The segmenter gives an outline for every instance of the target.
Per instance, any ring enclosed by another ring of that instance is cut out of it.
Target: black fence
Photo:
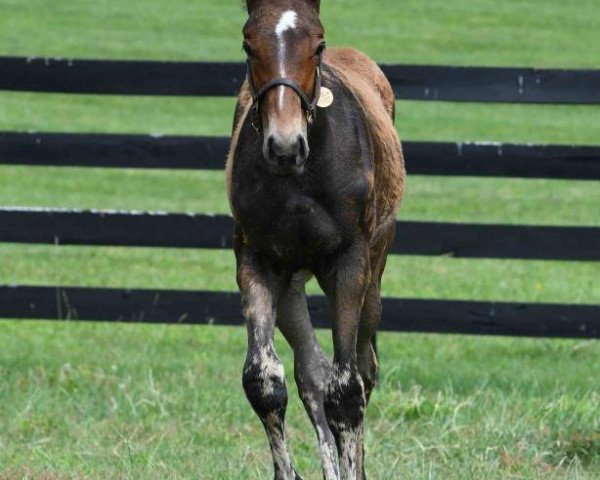
[[[222,249],[231,247],[232,219],[222,215],[23,208],[0,207],[0,242],[70,245],[103,245]],[[96,61],[0,57],[0,90],[132,95],[231,95],[239,88],[244,72],[242,64]],[[238,294],[209,292],[129,290],[51,286],[0,286],[0,316],[8,318],[31,318],[109,321],[218,324],[229,325],[242,323]],[[222,169],[229,142],[228,138],[130,135],[108,135],[0,132],[0,164],[169,169]],[[495,102],[600,104],[600,71],[411,66],[383,66],[399,99]],[[466,301],[384,299],[383,330],[557,337],[600,338],[600,306]],[[600,227],[580,227],[503,225],[400,221],[393,254],[432,255],[478,258],[600,261]],[[404,142],[408,174],[600,180],[600,146],[556,146],[483,143]],[[314,326],[327,326],[330,318],[325,298],[312,296],[309,300]]]
[[[223,292],[156,290],[130,290],[60,287],[6,287],[0,287],[0,301],[3,316],[24,319],[109,320],[125,322],[166,323],[220,325],[242,325],[242,320],[239,294]],[[425,332],[548,337],[600,338],[599,308],[594,306],[549,304],[523,304],[515,303],[404,299],[385,298],[383,302],[384,313],[381,329],[387,331]],[[330,314],[328,302],[324,296],[311,296],[308,301],[313,325],[317,327],[330,327]]]
[[[29,133],[0,132],[0,164],[39,166],[67,166],[160,169],[222,169],[229,144],[229,137],[160,136],[100,134]],[[408,141],[402,143],[409,174],[427,175],[474,176],[596,180],[600,180],[600,146],[521,145],[486,142],[415,142]]]
[[[225,215],[193,214],[180,214],[156,212],[99,211],[40,208],[22,208],[0,207],[0,242],[65,245],[83,245],[228,249],[232,247],[233,220]],[[447,256],[465,258],[483,258],[600,261],[600,227],[558,227],[401,221],[396,223],[398,232],[391,249],[391,253],[408,255]]]
[[[244,64],[222,62],[212,63],[141,61],[119,61],[77,60],[45,58],[0,57],[0,90],[127,95],[227,96],[236,95],[246,73]],[[442,101],[585,104],[600,104],[600,70],[580,70],[402,65],[381,65],[399,99]]]

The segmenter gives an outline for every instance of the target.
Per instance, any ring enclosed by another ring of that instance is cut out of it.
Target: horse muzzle
[[[309,154],[309,149],[308,142],[304,134],[293,135],[288,137],[283,137],[273,134],[265,138],[263,153],[270,170],[277,175],[301,175],[304,171],[304,166]]]

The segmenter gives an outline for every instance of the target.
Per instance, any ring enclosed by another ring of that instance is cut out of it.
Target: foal
[[[381,316],[380,284],[386,258],[394,236],[397,209],[403,193],[404,164],[399,140],[393,125],[394,97],[391,87],[376,64],[363,54],[349,49],[325,50],[324,31],[319,18],[319,0],[247,0],[249,18],[244,28],[244,49],[248,58],[248,77],[240,92],[234,120],[232,144],[227,163],[228,194],[235,221],[235,247],[237,275],[248,331],[248,350],[243,372],[243,385],[248,399],[264,426],[271,446],[276,480],[301,479],[291,464],[284,433],[287,393],[283,368],[272,343],[276,324],[294,350],[295,378],[301,398],[318,435],[325,480],[364,480],[363,429],[364,412],[377,378],[377,358],[372,344]],[[329,361],[315,337],[306,303],[305,283],[314,275],[330,301],[333,313],[333,364]]]

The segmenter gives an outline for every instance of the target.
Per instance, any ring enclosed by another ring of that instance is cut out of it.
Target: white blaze
[[[286,10],[282,15],[275,29],[276,34],[280,39],[284,32],[290,29],[296,29],[297,13],[292,10]]]
[[[298,14],[292,10],[286,10],[281,16],[275,28],[275,32],[279,41],[279,55],[280,77],[284,78],[287,76],[285,68],[286,52],[286,44],[282,35],[287,31],[296,28]],[[280,108],[283,108],[285,87],[281,86],[279,88],[279,98]]]

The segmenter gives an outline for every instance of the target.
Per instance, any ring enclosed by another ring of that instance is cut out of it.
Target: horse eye
[[[326,45],[323,41],[318,47],[315,53],[315,56],[321,56],[324,51],[326,47]]]
[[[244,42],[242,47],[243,51],[248,55],[246,56],[253,57],[254,55],[254,53],[250,46],[245,42]]]

